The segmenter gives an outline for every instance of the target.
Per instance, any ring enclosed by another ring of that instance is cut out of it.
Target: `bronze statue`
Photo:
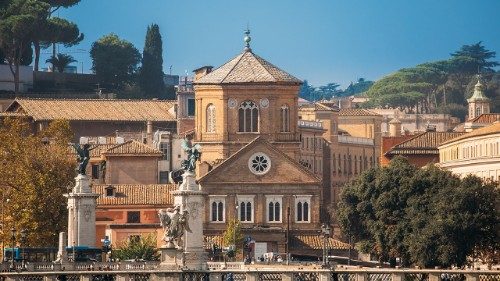
[[[173,209],[169,209],[165,210],[162,209],[158,211],[158,213],[160,220],[160,224],[163,228],[164,232],[163,241],[167,242],[166,247],[169,248],[180,248],[180,242],[185,231],[191,232],[188,222],[188,211],[184,210],[181,215],[179,206],[175,206]]]
[[[79,145],[73,143],[72,145],[75,149],[77,153],[78,169],[78,174],[85,175],[86,173],[86,167],[90,159],[90,155],[89,150],[90,146],[89,144]]]
[[[198,144],[193,145],[190,138],[186,137],[183,142],[182,141],[181,147],[187,154],[187,159],[182,161],[182,167],[185,171],[194,172],[194,171],[196,167],[196,161],[200,160],[201,154],[201,146]]]

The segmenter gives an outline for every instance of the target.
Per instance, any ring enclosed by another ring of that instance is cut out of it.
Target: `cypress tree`
[[[162,39],[160,33],[158,24],[153,24],[148,26],[145,41],[142,60],[142,65],[139,78],[140,86],[146,98],[172,98],[170,97],[165,97],[165,86],[163,78],[164,74],[162,68],[163,63],[162,52]]]

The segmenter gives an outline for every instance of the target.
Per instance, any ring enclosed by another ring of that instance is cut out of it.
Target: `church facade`
[[[206,193],[205,205],[204,232],[205,236],[221,236],[230,220],[239,220],[245,236],[256,242],[253,257],[257,258],[266,252],[285,253],[287,247],[299,236],[317,237],[320,226],[320,210],[322,202],[322,194],[321,179],[298,162],[300,155],[300,135],[298,129],[298,93],[302,82],[255,54],[250,48],[248,35],[247,45],[242,53],[212,71],[211,67],[200,68],[195,72],[194,88],[196,109],[194,142],[202,145],[201,163],[197,169],[197,178],[202,190]],[[289,252],[294,253],[290,246]]]

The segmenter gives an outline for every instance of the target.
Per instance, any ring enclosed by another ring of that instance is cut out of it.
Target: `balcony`
[[[374,140],[370,138],[366,138],[347,136],[340,136],[339,134],[338,139],[338,143],[351,144],[365,145],[369,145],[373,146],[374,144]]]

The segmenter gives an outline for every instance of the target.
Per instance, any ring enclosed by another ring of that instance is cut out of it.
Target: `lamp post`
[[[7,261],[5,254],[5,204],[7,204],[11,201],[10,200],[9,198],[5,199],[5,193],[2,193],[2,208],[1,219],[2,241],[2,261]]]
[[[27,231],[26,229],[22,229],[20,232],[21,238],[20,244],[21,250],[21,266],[23,270],[25,267],[25,249],[26,245]]]
[[[233,234],[234,250],[234,261],[236,261],[237,249],[237,243],[236,239],[237,237],[236,232],[237,228],[238,216],[238,203],[236,200],[235,215],[235,222],[233,230]],[[244,253],[243,254],[244,256]]]
[[[323,236],[323,267],[327,267],[327,240],[330,235],[330,231],[331,231],[330,227],[326,224],[323,224],[321,227],[321,232]]]
[[[16,230],[13,226],[11,229],[11,262],[10,269],[13,270],[15,269],[14,262],[14,250],[15,246]]]

